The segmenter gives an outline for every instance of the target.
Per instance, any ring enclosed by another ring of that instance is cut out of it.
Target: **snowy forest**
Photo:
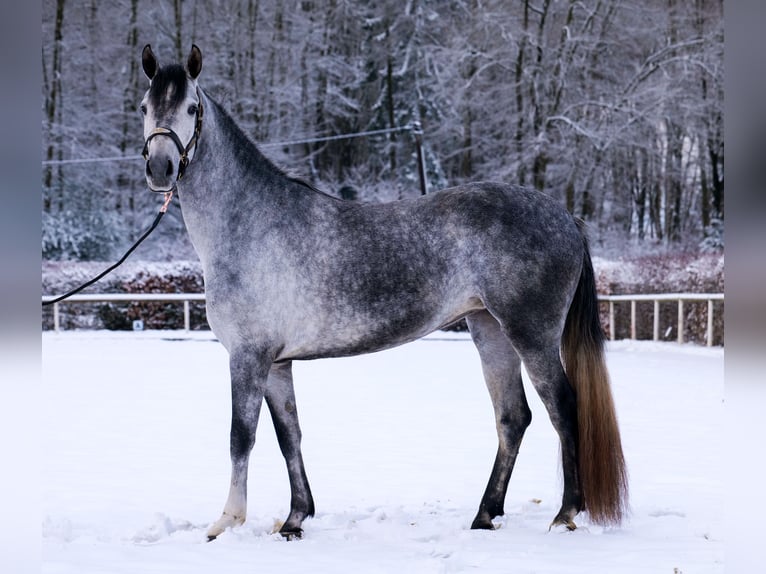
[[[151,221],[162,200],[147,191],[140,151],[144,142],[138,104],[149,84],[140,67],[141,48],[149,42],[162,63],[185,61],[193,42],[201,48],[204,62],[199,84],[226,108],[266,155],[291,173],[336,196],[353,189],[356,201],[391,201],[420,194],[413,123],[421,123],[428,191],[472,180],[497,180],[529,186],[556,197],[568,210],[587,221],[595,253],[723,251],[724,191],[723,87],[723,0],[216,0],[43,0],[42,43],[42,256],[50,260],[108,260],[120,254]],[[142,259],[194,259],[175,201],[152,249],[143,250]]]

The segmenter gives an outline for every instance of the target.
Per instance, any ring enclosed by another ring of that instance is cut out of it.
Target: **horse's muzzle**
[[[176,177],[176,171],[175,164],[171,158],[165,154],[158,154],[148,158],[146,162],[146,178],[148,186],[152,191],[163,192],[169,191],[175,185]]]

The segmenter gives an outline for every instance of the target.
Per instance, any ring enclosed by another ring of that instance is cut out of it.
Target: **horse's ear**
[[[159,67],[157,60],[148,43],[143,49],[142,54],[142,64],[143,70],[148,79],[152,80],[156,73]]]
[[[199,75],[201,71],[202,63],[202,55],[200,49],[194,44],[193,44],[187,63],[187,71],[192,79],[196,79]]]

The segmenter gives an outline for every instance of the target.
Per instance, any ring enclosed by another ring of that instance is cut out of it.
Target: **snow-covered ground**
[[[723,572],[724,530],[721,456],[723,449],[723,350],[667,343],[610,342],[608,358],[630,474],[632,516],[620,529],[602,529],[580,515],[576,532],[547,531],[560,504],[561,486],[557,439],[535,391],[526,385],[534,420],[525,437],[506,500],[506,514],[493,532],[469,530],[494,459],[496,440],[492,411],[475,349],[466,336],[440,333],[397,349],[360,357],[297,363],[294,368],[306,466],[317,507],[317,517],[305,521],[305,539],[288,543],[272,532],[290,506],[287,475],[265,407],[250,468],[249,515],[246,524],[206,544],[205,528],[219,516],[229,487],[228,437],[230,410],[226,352],[208,333],[147,332],[141,333],[73,332],[43,334],[43,441],[43,573],[208,573],[213,572],[388,573],[473,572],[524,573]]]

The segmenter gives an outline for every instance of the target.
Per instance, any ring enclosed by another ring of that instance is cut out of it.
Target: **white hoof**
[[[245,520],[244,516],[241,517],[232,515],[224,512],[219,520],[209,527],[207,533],[208,541],[212,541],[225,531],[226,529],[242,525]]]

